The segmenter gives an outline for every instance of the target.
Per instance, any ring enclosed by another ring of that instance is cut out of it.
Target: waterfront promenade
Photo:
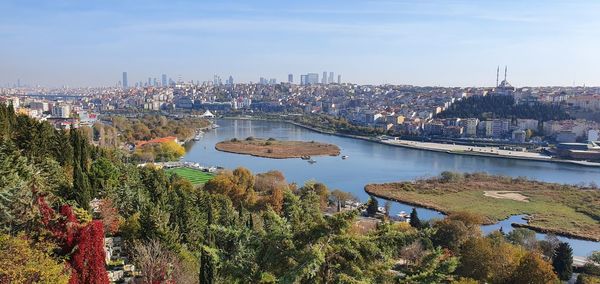
[[[415,149],[456,154],[491,157],[539,161],[550,162],[568,163],[585,166],[600,167],[600,163],[584,161],[558,159],[541,153],[522,151],[517,151],[501,149],[497,147],[483,147],[464,145],[448,144],[428,142],[394,139],[384,139],[377,142],[389,145]]]

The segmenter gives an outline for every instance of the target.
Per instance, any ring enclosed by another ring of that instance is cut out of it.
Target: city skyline
[[[0,34],[4,44],[0,46],[0,85],[13,84],[20,80],[21,84],[52,86],[114,86],[123,71],[128,72],[129,86],[149,76],[163,82],[162,74],[171,74],[174,80],[180,77],[185,81],[209,81],[214,74],[231,75],[239,82],[257,82],[258,77],[274,78],[279,82],[287,82],[287,74],[295,74],[297,80],[303,74],[333,70],[344,75],[344,82],[363,84],[406,84],[422,86],[494,86],[496,65],[509,65],[509,81],[516,86],[569,86],[576,85],[599,86],[600,80],[595,67],[600,63],[600,55],[594,49],[600,45],[600,20],[595,16],[600,9],[600,4],[587,1],[529,1],[525,3],[514,1],[490,1],[483,3],[472,1],[389,2],[377,1],[347,1],[288,3],[261,1],[250,4],[239,1],[226,3],[164,2],[109,2],[97,3],[62,1],[49,3],[34,1],[2,1],[0,7],[6,14],[0,21]]]

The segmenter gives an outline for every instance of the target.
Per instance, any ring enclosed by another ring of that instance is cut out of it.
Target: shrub
[[[441,181],[445,183],[452,182],[456,182],[460,181],[464,178],[463,174],[454,172],[446,171],[445,171],[441,173]]]
[[[238,142],[238,139],[237,138],[233,138],[229,141],[232,142]]]
[[[271,137],[272,138],[268,138],[267,141],[276,141],[276,139]]]
[[[246,138],[246,141],[253,141],[254,139],[254,137],[250,136]]]

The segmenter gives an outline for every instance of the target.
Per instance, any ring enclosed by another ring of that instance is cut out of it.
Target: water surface
[[[479,172],[516,177],[521,176],[542,181],[575,184],[597,182],[600,177],[600,168],[583,167],[574,165],[473,156],[457,155],[396,147],[367,141],[319,133],[284,122],[241,120],[217,120],[218,128],[205,133],[202,139],[194,144],[183,160],[233,169],[240,166],[246,167],[255,173],[277,170],[283,172],[288,181],[300,184],[310,180],[314,180],[325,183],[330,189],[339,189],[350,192],[364,201],[369,197],[364,191],[364,186],[369,183],[376,183],[411,180],[439,175],[443,171],[470,172]],[[271,159],[216,151],[213,146],[218,142],[233,138],[244,139],[249,136],[285,140],[317,141],[336,144],[341,150],[341,155],[348,155],[349,159],[343,160],[339,157],[312,157],[318,163],[310,164],[300,159]],[[570,241],[576,255],[585,255],[594,250],[600,250],[600,243],[576,240]],[[483,226],[484,232],[503,225],[505,233],[511,229],[510,223],[522,221],[522,216],[514,216],[492,227]],[[419,216],[423,219],[440,218],[444,216],[438,212],[418,207]],[[402,211],[410,212],[411,206],[394,202],[391,209],[392,214]]]

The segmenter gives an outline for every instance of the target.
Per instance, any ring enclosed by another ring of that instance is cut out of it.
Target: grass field
[[[441,178],[436,178],[411,182],[376,184],[367,185],[364,190],[378,196],[434,209],[448,213],[459,211],[466,211],[478,214],[487,218],[488,222],[493,222],[507,218],[512,215],[525,214],[530,216],[528,225],[538,230],[593,239],[600,239],[600,190],[589,188],[581,188],[573,186],[481,174],[460,176],[455,180],[445,181]]]
[[[199,170],[195,169],[187,168],[171,168],[173,169],[168,169],[166,170],[167,174],[176,174],[188,180],[194,185],[198,185],[206,183],[208,181],[214,177],[214,175],[209,173],[203,172]]]

